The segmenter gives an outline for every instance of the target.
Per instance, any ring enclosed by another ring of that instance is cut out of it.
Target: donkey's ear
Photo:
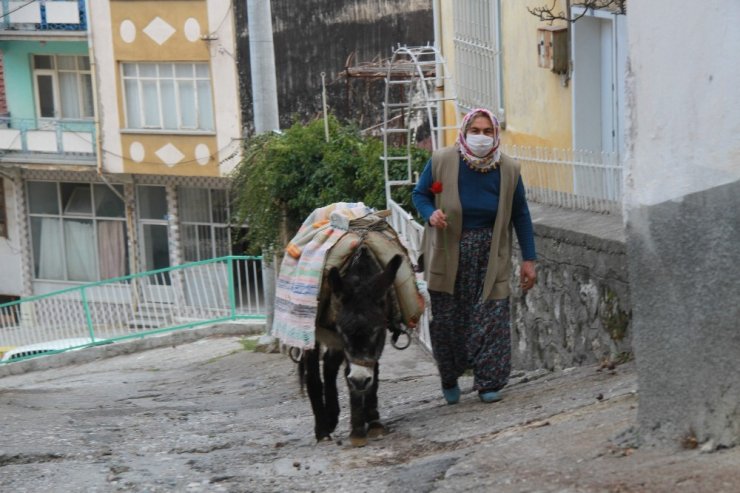
[[[391,259],[386,266],[384,270],[378,277],[375,282],[375,291],[380,295],[385,294],[386,290],[391,287],[395,279],[397,272],[401,265],[403,260],[402,256],[400,254],[396,254]]]
[[[332,267],[328,274],[328,279],[329,285],[333,293],[338,296],[342,294],[343,289],[343,285],[340,273],[338,267]]]

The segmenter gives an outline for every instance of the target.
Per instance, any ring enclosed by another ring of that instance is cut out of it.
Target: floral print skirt
[[[433,320],[429,326],[433,352],[439,371],[443,388],[453,388],[465,370],[472,368],[474,376],[474,389],[480,392],[500,389],[506,385],[511,371],[511,344],[509,299],[480,301],[487,268],[493,228],[463,230],[460,242],[460,256],[457,275],[453,294],[430,291]]]

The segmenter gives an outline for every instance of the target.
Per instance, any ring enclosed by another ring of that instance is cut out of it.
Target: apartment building
[[[242,136],[232,3],[215,0],[134,1],[120,0],[2,1],[0,12],[0,302],[153,269],[240,252],[229,224],[228,174],[239,161]]]

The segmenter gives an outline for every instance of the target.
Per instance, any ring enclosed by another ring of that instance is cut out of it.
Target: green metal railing
[[[4,363],[67,350],[223,322],[250,319],[266,319],[266,313],[263,294],[261,256],[225,256],[91,283],[0,305],[0,346],[7,349]]]

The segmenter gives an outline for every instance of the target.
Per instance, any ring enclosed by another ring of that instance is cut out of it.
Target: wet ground
[[[294,363],[285,355],[257,353],[245,348],[239,336],[220,336],[87,361],[82,357],[65,366],[0,377],[0,413],[3,425],[0,440],[0,491],[19,492],[295,492],[444,492],[448,491],[535,492],[740,492],[740,449],[709,453],[677,446],[673,450],[636,448],[637,383],[633,363],[610,369],[586,367],[557,372],[515,373],[502,402],[483,405],[471,391],[472,379],[465,377],[461,382],[464,394],[459,405],[447,406],[442,399],[435,367],[427,352],[415,345],[402,352],[389,347],[381,360],[380,412],[391,433],[361,449],[349,446],[348,404],[342,381],[342,415],[333,443],[315,444],[309,400],[300,394]]]

